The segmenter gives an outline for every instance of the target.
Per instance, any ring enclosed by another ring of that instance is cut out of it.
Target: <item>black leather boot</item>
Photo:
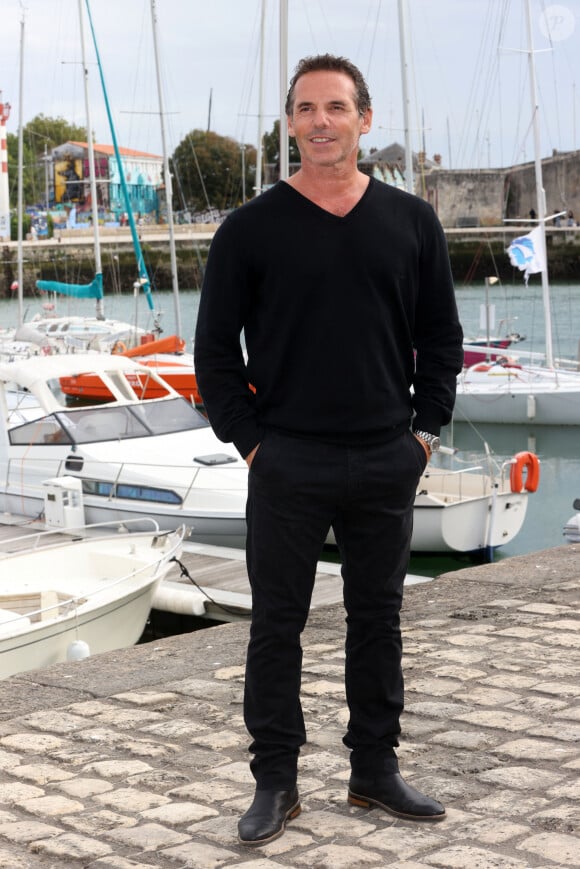
[[[241,818],[238,824],[239,841],[243,844],[256,846],[265,844],[274,840],[284,833],[286,822],[298,816],[301,810],[298,791],[295,786],[292,790],[257,789],[251,806]]]
[[[414,820],[429,821],[441,821],[445,816],[445,808],[440,803],[429,797],[422,794],[404,781],[398,772],[384,772],[371,777],[362,777],[354,773],[350,777],[348,792],[348,802],[352,805],[368,808],[375,806],[384,810],[397,817]]]

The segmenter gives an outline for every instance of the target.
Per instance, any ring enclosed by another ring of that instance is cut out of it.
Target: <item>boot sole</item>
[[[442,820],[447,816],[445,812],[435,815],[423,815],[411,814],[398,811],[375,799],[368,797],[356,794],[349,789],[348,794],[348,803],[354,806],[370,809],[374,806],[379,808],[396,817],[409,820],[433,822],[438,822]]]
[[[296,818],[301,812],[301,805],[299,801],[295,806],[288,810],[282,823],[280,828],[267,838],[262,838],[254,840],[245,840],[238,836],[238,842],[245,846],[254,847],[267,844],[282,836],[285,831],[286,825],[287,822]]]

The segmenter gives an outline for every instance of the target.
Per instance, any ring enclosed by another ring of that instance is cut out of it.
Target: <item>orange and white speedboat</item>
[[[112,353],[134,359],[144,366],[153,370],[178,393],[196,405],[202,404],[194,369],[193,354],[185,352],[185,341],[177,336],[174,335],[155,340],[145,340],[139,345],[129,349],[120,340],[113,346]],[[73,398],[105,402],[111,400],[111,396],[100,378],[91,374],[81,374],[61,378],[61,388],[64,394]],[[139,398],[151,399],[163,396],[163,390],[155,379],[149,377],[145,374],[137,372],[128,376]]]
[[[80,486],[83,516],[80,524],[132,520],[136,530],[142,530],[137,521],[154,519],[162,530],[173,530],[183,525],[192,529],[192,539],[198,542],[241,547],[245,542],[245,509],[248,467],[232,445],[220,442],[203,415],[159,377],[156,371],[122,355],[98,354],[64,354],[0,364],[0,512],[36,517],[43,514],[55,479]],[[60,384],[76,380],[85,384],[94,382],[108,400],[68,403]],[[141,398],[141,387],[150,382],[160,398]]]

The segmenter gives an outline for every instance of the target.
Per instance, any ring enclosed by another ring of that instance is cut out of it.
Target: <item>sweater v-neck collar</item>
[[[279,184],[296,196],[303,202],[329,218],[339,221],[346,221],[358,211],[368,196],[374,184],[374,179],[369,176],[369,181],[361,196],[349,211],[344,215],[337,215],[319,205],[308,197],[303,194],[294,187],[285,181],[280,181]]]

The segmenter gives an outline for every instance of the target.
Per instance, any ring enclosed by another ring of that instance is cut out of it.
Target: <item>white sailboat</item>
[[[516,358],[506,362],[478,363],[464,370],[458,379],[455,415],[458,420],[465,419],[475,423],[491,423],[563,425],[580,425],[580,370],[557,366],[553,353],[550,290],[546,251],[546,221],[554,216],[547,217],[542,171],[539,123],[539,106],[537,90],[530,0],[525,1],[527,27],[529,77],[534,139],[537,227],[523,239],[530,248],[530,257],[535,256],[535,262],[527,272],[541,272],[545,335],[545,358],[528,364]]]
[[[19,132],[18,173],[18,320],[16,328],[4,329],[0,332],[0,358],[11,359],[88,349],[108,352],[120,340],[127,348],[138,344],[145,331],[134,324],[105,317],[103,301],[103,283],[99,227],[99,218],[88,82],[88,69],[85,52],[82,0],[78,0],[78,12],[86,121],[89,176],[95,269],[95,277],[87,284],[74,284],[57,281],[37,280],[36,285],[41,292],[65,295],[69,297],[95,300],[95,314],[91,316],[82,315],[62,316],[39,314],[24,324],[23,307],[23,252],[22,248],[23,184],[22,117],[24,53],[24,16],[21,23]],[[143,262],[140,277],[135,288],[148,290],[149,282]],[[151,293],[146,293],[149,302]]]

